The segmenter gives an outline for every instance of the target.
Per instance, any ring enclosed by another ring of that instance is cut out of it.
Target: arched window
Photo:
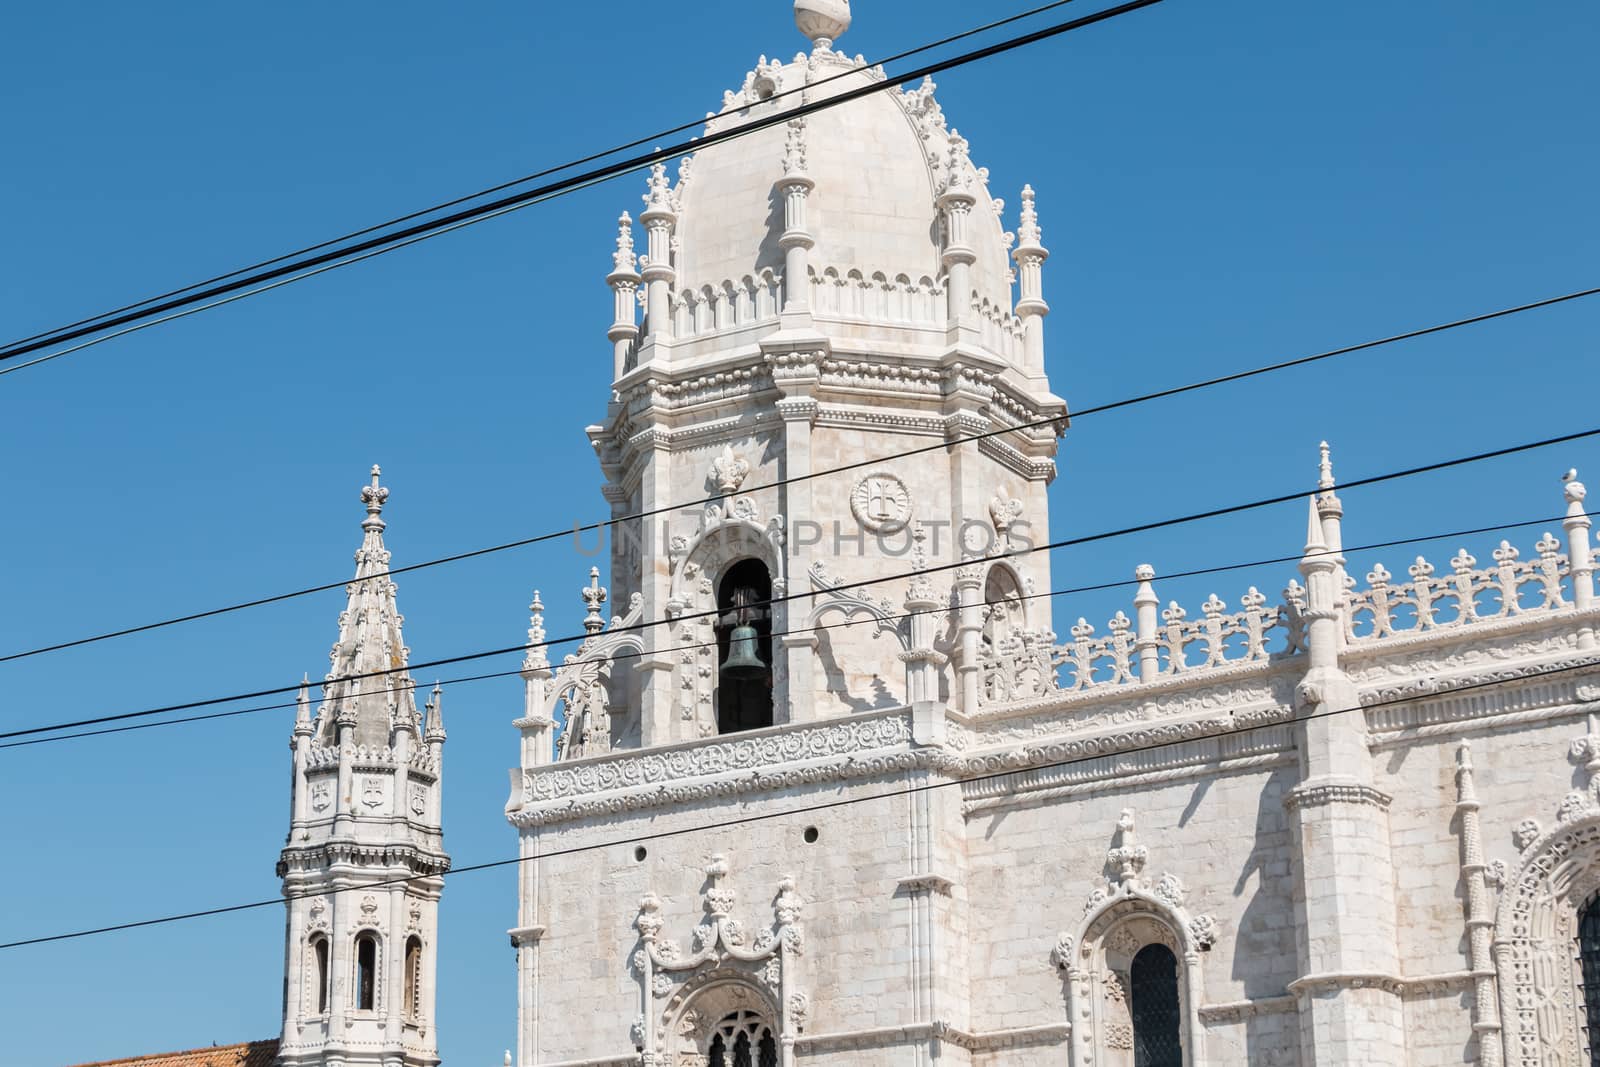
[[[1177,960],[1170,948],[1160,944],[1148,944],[1134,956],[1130,974],[1130,1008],[1132,1020],[1135,1067],[1182,1067],[1183,1061],[1180,1033],[1180,1011],[1178,989]]]
[[[1579,944],[1586,1017],[1586,1039],[1591,1067],[1600,1067],[1600,896],[1587,903],[1579,915]]]
[[[371,1011],[375,1009],[376,999],[378,959],[378,939],[376,934],[369,930],[358,935],[355,942],[356,950],[355,956],[356,976],[355,988],[356,1000],[355,1006],[357,1010]]]
[[[323,1015],[327,1013],[329,996],[329,942],[324,934],[315,934],[310,941],[312,970],[311,977],[315,984],[315,995],[316,1014]]]
[[[772,594],[771,579],[766,567],[756,559],[744,559],[730,567],[718,587],[718,660],[717,711],[719,732],[724,734],[772,726],[773,722],[773,686],[770,600]]]
[[[777,1067],[777,1045],[771,1029],[755,1012],[737,1011],[726,1016],[717,1026],[708,1049],[707,1067]]]
[[[406,941],[404,979],[405,980],[403,1007],[407,1017],[416,1022],[421,1016],[420,990],[422,945],[419,937],[413,935]]]

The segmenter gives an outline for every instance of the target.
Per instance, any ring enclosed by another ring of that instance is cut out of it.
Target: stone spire
[[[359,496],[367,512],[356,566],[315,725],[310,718],[309,684],[302,683],[291,744],[294,773],[289,837],[278,864],[286,906],[286,967],[278,1067],[436,1067],[438,1060],[434,1007],[437,906],[449,860],[442,841],[442,751],[445,740],[439,690],[435,687],[426,722],[419,722],[384,539],[383,509],[389,495],[376,466]]]
[[[386,524],[381,516],[390,491],[380,484],[380,467],[372,467],[371,484],[361,489],[360,498],[366,508],[363,542],[356,555],[356,575],[347,588],[348,605],[340,617],[340,633],[330,655],[331,663],[318,720],[324,741],[349,742],[372,748],[389,747],[394,724],[404,721],[414,729],[417,718],[413,684],[406,668],[409,652],[404,643],[396,598],[396,585],[388,576],[390,556],[382,539]],[[352,736],[335,735],[337,726],[353,729]]]

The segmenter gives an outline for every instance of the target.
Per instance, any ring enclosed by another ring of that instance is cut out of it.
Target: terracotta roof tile
[[[273,1067],[279,1044],[278,1038],[223,1046],[215,1046],[179,1052],[159,1053],[81,1065],[77,1067]]]

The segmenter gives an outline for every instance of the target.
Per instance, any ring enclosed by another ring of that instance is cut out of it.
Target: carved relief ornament
[[[810,1000],[797,984],[796,964],[805,944],[800,918],[805,904],[787,875],[779,884],[772,926],[752,932],[730,915],[737,906],[737,893],[723,881],[730,870],[726,857],[715,855],[705,869],[708,884],[701,896],[707,916],[692,931],[688,950],[661,935],[665,926],[662,901],[652,892],[642,897],[636,922],[642,944],[630,962],[641,984],[641,1011],[630,1034],[647,1063],[677,1063],[682,1055],[703,1055],[713,1028],[732,1012],[750,1012],[764,1019],[783,1043],[786,1062],[790,1062],[794,1035],[803,1027]]]

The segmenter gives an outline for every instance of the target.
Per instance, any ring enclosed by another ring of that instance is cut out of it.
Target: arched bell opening
[[[771,612],[772,582],[768,569],[759,559],[747,558],[734,563],[721,578],[717,590],[717,634],[719,667],[716,694],[718,733],[725,734],[767,727],[773,725],[773,668]]]

